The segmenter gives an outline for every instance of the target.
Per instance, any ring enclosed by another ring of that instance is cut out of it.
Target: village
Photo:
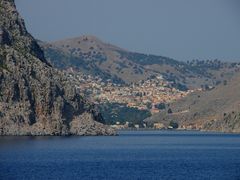
[[[158,76],[154,78],[143,81],[143,80],[136,83],[132,83],[129,85],[122,85],[113,83],[110,79],[106,81],[104,81],[98,76],[85,75],[77,73],[69,73],[69,77],[74,80],[75,86],[80,92],[89,97],[92,102],[97,103],[107,103],[105,102],[114,103],[120,103],[127,104],[128,107],[132,107],[136,108],[140,110],[146,110],[146,109],[150,110],[152,114],[159,112],[161,108],[160,106],[174,101],[184,97],[193,90],[185,91],[181,91],[172,87],[168,82],[164,80],[162,76]]]

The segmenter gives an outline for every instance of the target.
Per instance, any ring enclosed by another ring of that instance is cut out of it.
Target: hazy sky
[[[180,60],[203,59],[213,59],[217,58],[223,60],[240,61],[240,0],[15,0],[19,11],[24,19],[29,32],[37,38],[46,41],[51,41],[88,34],[94,35],[105,41],[129,50],[139,52],[167,56]]]

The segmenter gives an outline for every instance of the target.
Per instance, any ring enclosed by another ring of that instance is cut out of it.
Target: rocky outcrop
[[[110,128],[102,124],[103,120],[96,107],[79,94],[69,80],[60,72],[52,68],[45,59],[43,52],[33,37],[27,31],[23,21],[16,10],[13,0],[0,0],[0,89],[0,135],[113,135],[115,132]]]

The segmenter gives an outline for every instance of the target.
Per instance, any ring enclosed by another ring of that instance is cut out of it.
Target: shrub
[[[173,113],[171,108],[168,109],[168,114],[169,114]]]
[[[178,124],[177,122],[171,121],[170,120],[169,126],[174,127],[172,128],[177,129],[179,125]]]

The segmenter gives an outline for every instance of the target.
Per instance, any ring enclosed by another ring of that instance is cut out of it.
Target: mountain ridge
[[[232,117],[231,111],[235,111],[238,112],[238,109],[230,108],[221,108],[226,100],[230,98],[232,102],[237,99],[234,96],[238,97],[235,92],[228,94],[225,99],[221,99],[226,93],[228,88],[236,78],[235,77],[239,76],[240,64],[238,63],[232,63],[222,62],[218,60],[195,60],[187,62],[180,62],[173,59],[160,56],[137,53],[121,50],[118,49],[110,53],[117,55],[113,58],[109,58],[106,54],[109,52],[102,47],[101,52],[105,57],[102,63],[121,65],[120,71],[125,68],[129,70],[128,63],[130,63],[137,66],[136,71],[139,71],[138,66],[141,71],[150,71],[150,73],[142,79],[141,77],[141,73],[137,74],[138,78],[137,80],[145,80],[159,74],[167,81],[172,83],[172,87],[182,90],[193,89],[195,92],[191,94],[179,101],[166,104],[166,110],[162,110],[159,114],[154,115],[145,120],[150,126],[155,122],[160,122],[167,128],[170,123],[177,122],[181,128],[186,129],[211,130],[231,132],[239,132],[237,115]],[[94,39],[88,38],[83,36],[83,37],[77,39],[73,38],[55,43],[50,43],[51,48],[55,48],[55,46],[62,52],[69,53],[75,53],[76,57],[79,57],[74,48],[82,48],[84,51],[79,50],[80,54],[88,53],[94,50],[99,51],[95,48],[91,49],[92,44],[95,44]],[[100,67],[101,62],[98,58],[92,59],[91,56],[86,60],[83,56],[81,60],[77,58],[74,60],[83,62],[88,61],[94,63],[98,67],[100,71],[106,72],[105,69]],[[46,45],[41,46],[45,46],[44,51],[51,63],[51,57],[46,50]],[[68,67],[75,68],[76,72],[79,70],[70,62]],[[124,81],[126,79],[120,74],[115,75]],[[72,41],[80,41],[80,43],[75,44],[71,44]],[[116,72],[109,68],[110,76],[111,78],[111,72]],[[225,103],[230,107],[233,103]],[[215,91],[219,95],[217,96],[213,95]],[[131,78],[127,83],[132,83]],[[225,111],[225,116],[223,116],[222,111]],[[197,89],[201,89],[201,91],[196,91]],[[63,69],[67,68],[63,65]],[[234,91],[238,91],[236,87]],[[237,124],[233,126],[233,122]],[[113,48],[109,50],[115,50]],[[127,75],[124,72],[123,75]]]
[[[104,79],[112,79],[118,83],[134,83],[143,80],[147,80],[153,76],[162,75],[164,79],[172,83],[173,87],[183,90],[201,88],[201,86],[213,86],[231,78],[235,72],[240,67],[237,67],[237,63],[227,63],[216,60],[208,60],[204,61],[198,60],[194,60],[190,62],[186,62],[178,61],[168,57],[153,55],[149,55],[141,53],[131,52],[107,43],[106,43],[94,36],[81,36],[79,37],[66,39],[48,43],[40,43],[48,60],[48,61],[52,63],[55,68],[64,69],[72,68],[77,71],[82,71],[88,74],[100,76]]]

